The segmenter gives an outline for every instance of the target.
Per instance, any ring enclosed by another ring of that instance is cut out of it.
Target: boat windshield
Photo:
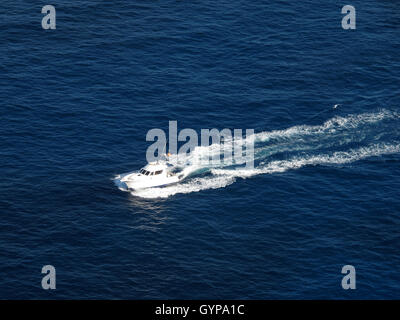
[[[152,172],[142,169],[138,172],[141,173],[143,175],[147,175],[145,176],[152,175],[158,175],[162,173],[164,171],[162,170],[157,171],[153,172]]]

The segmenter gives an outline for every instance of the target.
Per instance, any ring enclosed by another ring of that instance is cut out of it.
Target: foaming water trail
[[[258,167],[253,169],[236,169],[232,170],[228,169],[213,169],[212,173],[216,175],[226,175],[230,177],[238,177],[245,178],[260,174],[283,172],[292,169],[297,169],[309,165],[319,165],[342,164],[346,164],[365,159],[371,157],[392,154],[400,152],[400,143],[392,144],[383,143],[381,144],[375,144],[355,149],[351,149],[348,151],[340,151],[329,154],[322,154],[300,157],[294,157],[288,160],[280,160],[264,163]]]
[[[268,132],[263,132],[256,134],[257,138],[262,141],[266,141],[273,138],[280,138],[295,137],[297,138],[307,136],[326,135],[348,131],[364,126],[378,123],[384,120],[400,119],[400,115],[399,113],[383,109],[378,112],[372,113],[366,113],[351,115],[345,117],[337,116],[325,122],[321,125],[312,126],[304,125],[296,126],[283,130],[276,130]]]
[[[145,198],[165,198],[175,194],[196,192],[209,189],[223,188],[235,182],[237,178],[246,178],[261,174],[273,174],[301,168],[305,166],[324,165],[344,165],[369,158],[392,154],[400,153],[400,136],[399,127],[400,113],[383,109],[376,112],[338,116],[328,120],[321,125],[301,125],[282,130],[266,131],[257,133],[253,136],[233,141],[227,141],[223,144],[196,148],[192,154],[187,158],[184,165],[191,175],[181,183],[161,188],[154,188],[132,191],[133,195]],[[224,155],[225,149],[245,144],[247,139],[254,139],[254,153],[255,163],[254,168],[244,168],[243,164],[247,161],[245,157],[234,161],[223,161],[217,164],[202,161],[210,155]]]

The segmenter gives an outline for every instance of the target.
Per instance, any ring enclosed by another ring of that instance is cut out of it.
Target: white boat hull
[[[125,173],[118,176],[114,180],[117,186],[122,190],[137,190],[150,188],[161,187],[177,183],[185,179],[188,174],[189,173],[179,168],[174,167],[169,163],[159,161],[161,162],[156,162],[150,163],[140,170],[138,171]]]
[[[122,174],[116,177],[115,181],[121,190],[127,189],[128,190],[137,190],[150,188],[157,187],[161,187],[177,183],[183,180],[186,176],[185,174],[181,173],[170,175],[146,176],[141,174],[137,172],[129,172],[131,173]]]
[[[136,190],[149,188],[156,187],[160,187],[176,183],[182,180],[177,177],[178,176],[174,176],[172,177],[168,177],[155,180],[157,181],[152,181],[152,179],[147,177],[146,181],[141,179],[128,180],[130,179],[124,180],[120,180],[125,183],[129,190]]]

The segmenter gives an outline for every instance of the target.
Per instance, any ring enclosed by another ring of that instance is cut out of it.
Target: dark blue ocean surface
[[[41,29],[42,4],[19,0],[1,2],[0,39],[0,146],[1,168],[0,193],[0,298],[52,299],[81,298],[87,299],[216,298],[290,299],[313,298],[345,299],[400,298],[400,5],[398,1],[357,0],[350,2],[357,9],[357,30],[343,30],[341,8],[348,3],[337,1],[150,1],[51,0],[57,11],[57,30]],[[146,133],[153,128],[168,129],[168,120],[178,120],[178,128],[255,129],[257,161],[254,169],[246,171],[221,168],[192,176],[180,184],[143,193],[121,192],[112,181],[117,174],[138,169],[146,163]],[[54,265],[57,271],[57,290],[41,289],[42,266]],[[349,264],[356,268],[357,290],[343,290],[341,268]]]

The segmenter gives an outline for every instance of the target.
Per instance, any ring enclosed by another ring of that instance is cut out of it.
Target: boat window
[[[145,173],[147,177],[150,173],[151,172],[147,171]]]
[[[142,169],[141,168],[139,172],[142,174],[146,173],[144,172],[146,171]]]
[[[154,172],[151,172],[150,175],[154,175]]]
[[[158,175],[162,173],[162,170],[158,171],[157,172],[156,170],[155,175]]]

